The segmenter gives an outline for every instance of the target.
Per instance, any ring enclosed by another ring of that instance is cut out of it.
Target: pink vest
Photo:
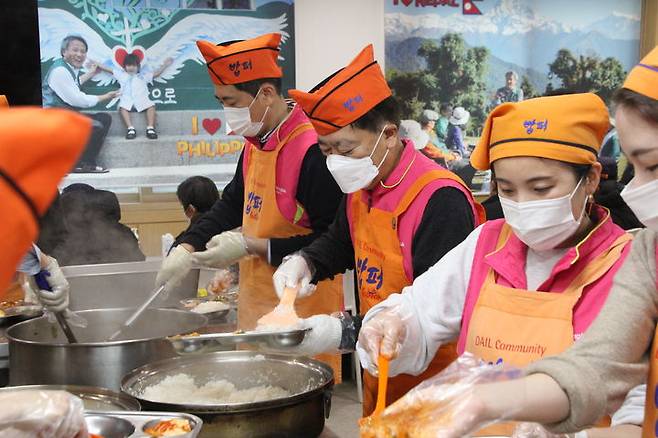
[[[403,176],[407,172],[400,184],[393,189],[387,189],[378,184],[371,192],[360,191],[363,197],[371,196],[371,207],[389,212],[394,211],[409,188],[420,176],[429,171],[443,168],[416,150],[411,143],[403,139],[404,148],[399,163],[384,182],[385,185],[392,185],[399,181]],[[427,204],[431,196],[438,190],[445,187],[453,187],[461,191],[468,199],[472,209],[476,226],[478,225],[478,216],[472,194],[465,188],[455,181],[444,179],[437,179],[428,184],[416,197],[405,212],[399,217],[398,226],[398,236],[402,250],[404,270],[410,282],[413,281],[412,246],[414,235],[420,224]],[[351,201],[353,194],[349,194],[347,201],[347,216],[352,234],[354,234],[352,229],[353,225],[351,209]],[[409,166],[413,159],[413,164]]]
[[[317,143],[317,134],[313,129],[296,137],[282,148],[277,159],[276,170],[276,199],[278,208],[284,217],[292,223],[308,228],[311,226],[308,216],[296,199],[297,190],[302,163],[309,148]],[[263,151],[271,151],[275,149],[280,139],[282,139],[296,127],[304,123],[310,123],[307,117],[299,105],[295,105],[285,122],[271,135],[263,146]],[[243,177],[246,181],[246,175],[251,148],[256,148],[254,139],[247,139],[243,161]]]
[[[527,289],[525,266],[527,246],[512,233],[504,247],[494,253],[504,219],[486,222],[480,233],[473,259],[470,279],[465,300],[458,349],[459,355],[464,352],[471,316],[489,268],[493,269],[497,276],[496,283],[510,288]],[[588,263],[612,245],[625,231],[611,221],[609,212],[604,208],[596,206],[596,213],[601,220],[593,232],[576,246],[569,249],[554,267],[548,279],[537,288],[538,291],[560,293],[569,285]],[[607,273],[584,289],[583,294],[574,311],[573,324],[575,341],[583,334],[595,319],[606,300],[611,288],[614,276],[623,263],[629,252],[632,245],[628,244],[623,250],[621,257]]]

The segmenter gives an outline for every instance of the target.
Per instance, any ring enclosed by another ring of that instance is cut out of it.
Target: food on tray
[[[168,339],[173,341],[178,340],[182,340],[180,339],[191,337],[197,337],[201,335],[197,332],[192,332],[192,333],[181,335],[175,335],[168,337]]]
[[[89,433],[89,438],[105,438],[102,435]]]
[[[440,436],[440,429],[451,422],[451,413],[445,409],[446,401],[412,399],[404,398],[399,400],[386,409],[382,415],[363,418],[359,420],[360,438],[427,438]]]
[[[201,302],[190,310],[195,313],[204,314],[226,310],[230,308],[228,305],[219,301],[205,301]]]
[[[297,328],[301,322],[295,310],[294,304],[299,290],[293,288],[285,287],[279,303],[273,310],[260,318],[257,322],[256,331],[266,332],[280,330],[284,328],[291,330]]]
[[[25,306],[26,304],[24,300],[20,299],[18,300],[12,300],[0,301],[0,309],[5,310],[9,309],[10,308],[21,306]]]
[[[183,373],[165,377],[160,383],[145,388],[140,397],[148,400],[166,403],[202,405],[211,405],[233,403],[251,403],[286,397],[291,395],[288,391],[280,387],[267,385],[256,386],[246,389],[239,389],[232,383],[226,380],[212,380],[202,385],[197,385],[192,376]]]
[[[147,428],[143,431],[147,434],[153,437],[163,437],[181,435],[192,431],[192,427],[189,420],[180,418],[176,418],[158,422],[155,426]]]
[[[0,309],[0,317],[5,317],[6,315],[5,311],[4,311]]]
[[[211,293],[218,295],[226,292],[231,286],[235,281],[233,275],[228,269],[223,269],[216,272],[213,278],[207,286],[206,289]]]

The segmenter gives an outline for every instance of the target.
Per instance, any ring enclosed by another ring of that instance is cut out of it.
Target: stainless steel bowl
[[[179,336],[168,338],[174,348],[179,355],[194,354],[203,354],[218,351],[234,350],[237,344],[256,344],[263,348],[278,349],[294,347],[300,344],[311,329],[301,329],[277,332],[241,332],[213,333],[197,335]]]
[[[25,386],[6,387],[0,389],[0,393],[7,392],[31,390],[59,390],[66,391],[78,397],[82,400],[85,410],[102,411],[141,411],[140,403],[134,398],[125,394],[98,387],[71,385],[23,385]]]
[[[204,425],[200,436],[229,438],[238,437],[317,437],[324,427],[324,420],[329,416],[333,383],[333,373],[331,368],[321,362],[309,358],[267,354],[250,351],[235,351],[181,357],[164,360],[146,365],[128,373],[122,381],[122,391],[140,400],[145,409],[191,413],[202,418]],[[202,385],[212,380],[223,379],[232,382],[239,390],[261,385],[279,386],[287,390],[291,396],[252,403],[231,403],[210,405],[170,403],[166,400],[146,400],[142,394],[146,388],[159,383],[165,378],[178,374],[187,374],[193,377],[198,385]]]
[[[87,415],[85,419],[89,433],[99,435],[105,438],[129,438],[135,431],[135,426],[130,422],[124,419],[115,416],[105,415]]]

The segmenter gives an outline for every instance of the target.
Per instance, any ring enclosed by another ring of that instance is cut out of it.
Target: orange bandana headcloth
[[[0,109],[9,107],[9,104],[7,99],[5,95],[0,95]]]
[[[271,33],[253,39],[216,45],[204,40],[197,41],[197,46],[206,61],[210,76],[213,82],[218,85],[230,85],[248,82],[259,79],[282,77],[283,73],[277,61],[281,36],[277,33]]]
[[[31,242],[36,240],[39,228],[38,223],[39,217],[44,214],[55,195],[57,186],[61,179],[73,166],[88,140],[91,129],[91,119],[71,111],[60,109],[45,109],[29,107],[3,109],[0,118],[0,239],[5,249],[0,265],[0,294],[5,291],[20,259],[27,251]]]
[[[658,45],[637,64],[628,75],[623,87],[644,95],[653,99],[658,100]]]
[[[509,157],[526,156],[547,158],[577,164],[592,164],[596,162],[601,143],[609,128],[609,114],[605,104],[597,95],[590,93],[576,94],[537,98],[515,103],[505,103],[495,108],[489,115],[485,123],[481,137],[471,156],[471,165],[477,169],[486,171],[495,160]]]
[[[349,65],[330,76],[308,93],[298,90],[290,90],[288,95],[301,105],[319,135],[327,135],[340,129],[357,120],[385,99],[392,95],[380,68],[374,58],[372,45],[367,45]]]

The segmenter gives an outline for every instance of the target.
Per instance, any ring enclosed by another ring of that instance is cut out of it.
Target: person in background
[[[81,89],[82,85],[96,73],[92,71],[82,74],[81,70],[85,62],[88,49],[87,41],[79,35],[69,35],[63,39],[61,46],[61,58],[55,61],[46,73],[43,83],[42,92],[44,108],[64,108],[77,111],[93,107],[99,103],[107,101],[119,96],[121,91],[112,91],[99,96],[86,94]],[[101,173],[108,171],[104,168],[98,165],[97,160],[111,124],[111,116],[106,113],[85,113],[84,115],[93,121],[94,130],[87,146],[73,172],[82,173]]]
[[[421,126],[421,129],[427,133],[429,137],[429,141],[438,146],[438,139],[437,135],[435,131],[436,122],[439,118],[439,115],[435,110],[426,109],[422,111],[419,122]]]
[[[621,149],[616,128],[615,127],[615,121],[611,117],[611,127],[610,129],[604,138],[602,144],[601,151],[599,155],[600,157],[611,158],[616,162],[618,161],[621,154]]]
[[[56,248],[52,255],[56,257],[62,266],[141,261],[146,259],[140,248],[137,239],[129,227],[120,223],[121,215],[120,205],[117,196],[112,192],[101,190],[89,191],[81,185],[79,190],[65,191],[61,198],[64,217],[68,230],[67,237],[64,243]]]
[[[524,94],[522,89],[517,86],[519,78],[517,72],[513,71],[508,71],[505,75],[506,84],[497,90],[492,100],[492,107],[508,102],[519,102],[524,100]]]
[[[299,288],[298,297],[315,297],[323,300],[323,291],[314,287],[315,283],[351,269],[355,270],[362,314],[389,295],[407,285],[464,238],[483,218],[483,212],[463,182],[455,175],[423,156],[410,142],[399,137],[399,108],[373,54],[373,45],[367,45],[349,65],[327,78],[309,92],[291,89],[290,94],[305,111],[318,133],[320,148],[327,157],[327,166],[341,189],[346,194],[329,230],[299,252],[286,259],[277,270],[273,278],[278,295],[287,287]],[[323,315],[304,322],[330,351],[337,351],[341,340],[342,322],[339,318]],[[422,376],[404,375],[390,381],[386,396],[389,402],[396,400],[422,380]],[[377,395],[377,378],[365,372],[363,413],[368,416],[374,408]],[[449,345],[435,355],[425,377],[437,373],[455,358],[454,345]]]
[[[177,197],[189,222],[188,228],[179,234],[176,238],[172,247],[178,246],[182,241],[183,236],[188,232],[196,221],[204,214],[211,210],[214,204],[220,199],[219,192],[215,183],[207,177],[201,176],[192,176],[183,181],[177,188]]]
[[[480,170],[493,169],[505,219],[486,222],[399,294],[395,294],[371,310],[364,319],[358,343],[358,351],[364,369],[376,369],[378,354],[397,355],[390,363],[389,374],[394,376],[400,373],[420,374],[430,362],[433,354],[440,345],[458,338],[458,352],[472,354],[486,363],[523,367],[542,358],[564,352],[585,333],[605,303],[614,277],[629,253],[632,236],[611,221],[609,212],[591,201],[600,179],[601,165],[597,161],[597,153],[609,125],[607,105],[592,92],[534,99],[522,102],[502,104],[489,114],[480,140],[471,157],[472,166]],[[538,114],[550,121],[550,132],[527,128],[525,121],[536,119]],[[484,435],[509,436],[515,426],[505,423],[498,428],[487,429]]]
[[[221,199],[182,236],[180,245],[176,246],[165,259],[156,279],[158,285],[174,286],[186,276],[194,262],[214,268],[225,268],[239,261],[238,327],[243,330],[254,330],[259,318],[273,309],[280,302],[272,284],[272,274],[284,257],[306,246],[327,230],[334,218],[342,196],[326,165],[326,160],[317,144],[317,134],[301,107],[283,98],[282,69],[278,64],[280,34],[268,34],[253,39],[216,44],[198,40],[197,45],[207,62],[208,72],[214,85],[215,97],[223,104],[228,124],[235,134],[244,136],[247,141],[240,157],[234,177],[223,191]],[[318,285],[323,293],[298,302],[296,310],[301,317],[341,310],[343,300],[342,277]],[[331,365],[338,382],[341,374],[340,355],[332,355],[321,358]]]
[[[0,185],[0,238],[5,246],[0,262],[0,294],[6,290],[16,271],[18,264],[37,237],[40,217],[44,214],[56,192],[59,181],[74,164],[91,134],[91,123],[89,119],[69,111],[33,108],[0,109],[0,167],[4,183]],[[88,436],[84,416],[83,404],[80,399],[64,391],[29,391],[5,392],[0,395],[0,436],[70,438],[84,438]],[[16,144],[48,145],[44,147],[27,148],[20,154],[16,154]]]
[[[635,423],[643,421],[642,438],[655,437],[658,423],[658,409],[656,403],[658,376],[658,191],[658,56],[657,46],[632,69],[622,87],[614,96],[616,107],[615,117],[622,149],[635,169],[635,176],[622,193],[624,200],[647,228],[636,234],[628,260],[615,278],[609,298],[594,324],[572,348],[561,354],[536,362],[525,370],[525,377],[507,382],[476,386],[470,389],[445,426],[441,437],[454,438],[466,436],[481,423],[501,418],[542,423],[549,429],[545,436],[567,436],[588,427],[602,415],[613,410],[623,402],[634,399],[647,402],[643,413],[640,408],[632,416]],[[577,438],[604,437],[598,430],[576,433]],[[615,436],[624,437],[640,437],[636,427]],[[636,386],[647,382],[645,394],[637,394]]]
[[[448,132],[449,119],[452,114],[453,110],[453,106],[448,103],[442,103],[440,106],[440,116],[436,122],[435,127],[437,138],[437,142],[436,146],[443,150],[447,150],[446,144]]]
[[[437,119],[440,119],[439,114],[432,110],[424,110],[420,118],[421,120],[420,125],[423,132],[427,133],[429,138],[425,147],[421,149],[422,153],[444,167],[448,167],[448,163],[449,163],[459,158],[458,155],[447,149],[445,142],[440,141],[435,130],[435,124]]]
[[[504,219],[504,214],[498,193],[497,185],[493,177],[490,184],[490,195],[487,199],[482,202],[482,206],[485,208],[487,220]]]
[[[599,156],[599,161],[602,165],[602,171],[601,180],[599,187],[594,195],[596,203],[609,209],[613,222],[626,230],[644,228],[643,224],[638,220],[636,216],[623,199],[620,193],[624,190],[624,185],[617,181],[617,164],[614,158]]]
[[[422,129],[420,123],[414,120],[401,120],[399,127],[399,135],[401,139],[405,139],[411,141],[415,149],[423,151],[429,142],[429,136],[427,132]]]
[[[448,135],[447,133],[446,144],[447,148],[451,151],[457,152],[463,158],[468,157],[468,149],[464,141],[464,135],[463,131],[470,118],[470,113],[462,107],[455,107],[449,120]]]

